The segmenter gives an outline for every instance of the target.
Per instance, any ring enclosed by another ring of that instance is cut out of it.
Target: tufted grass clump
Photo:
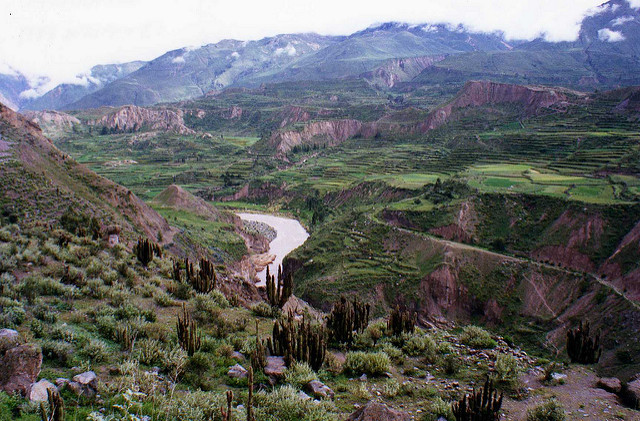
[[[345,371],[357,375],[365,374],[373,376],[378,376],[383,374],[388,371],[391,364],[389,356],[383,352],[367,352],[357,351],[355,352],[349,352],[346,354],[344,366]]]
[[[433,361],[436,355],[436,344],[432,337],[428,335],[415,334],[410,337],[404,344],[402,349],[406,355],[413,356],[423,356],[429,361]]]
[[[560,403],[554,398],[553,398],[541,404],[528,411],[526,421],[564,421],[566,417],[564,409]]]
[[[286,369],[284,376],[285,382],[296,388],[301,388],[311,381],[319,379],[313,370],[307,363],[303,362],[295,362],[292,367]]]
[[[482,328],[477,326],[470,325],[463,328],[463,331],[460,337],[462,343],[473,348],[480,349],[491,349],[496,347],[497,345],[496,341],[492,338],[489,332]]]

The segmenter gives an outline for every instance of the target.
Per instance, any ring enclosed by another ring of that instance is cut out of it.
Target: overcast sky
[[[400,21],[411,23],[461,23],[472,29],[486,31],[503,30],[508,38],[531,39],[543,34],[550,40],[571,40],[576,38],[581,18],[604,0],[331,0],[265,0],[259,1],[229,0],[0,0],[0,27],[2,31],[0,46],[0,73],[9,73],[8,65],[32,77],[47,76],[51,80],[40,88],[50,88],[61,82],[72,81],[77,74],[85,72],[95,64],[117,63],[135,60],[150,60],[169,50],[187,46],[197,46],[227,38],[250,40],[281,33],[314,32],[325,34],[349,34],[377,22]]]

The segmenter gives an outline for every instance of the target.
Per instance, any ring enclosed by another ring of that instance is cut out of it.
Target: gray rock
[[[238,361],[244,361],[245,359],[244,355],[241,353],[237,351],[235,351],[231,354],[231,358]]]
[[[94,371],[88,371],[77,375],[73,377],[73,381],[78,383],[96,388],[97,388],[97,377]]]
[[[92,397],[96,396],[97,392],[98,384],[98,380],[96,375],[93,371],[89,371],[77,375],[73,377],[72,381],[67,384],[67,387],[78,396]]]
[[[46,379],[41,379],[41,380],[31,385],[31,387],[27,397],[31,401],[48,401],[48,395],[47,390],[49,389],[57,391],[57,387]]]
[[[366,374],[362,374],[359,379],[360,381],[364,381],[363,382],[368,380],[368,378]]]
[[[277,378],[283,377],[286,369],[286,365],[283,357],[279,356],[268,356],[267,359],[267,364],[263,372],[268,376],[273,376]]]
[[[56,378],[55,383],[55,385],[59,388],[57,389],[62,389],[67,386],[67,385],[70,381],[69,379],[63,378]]]
[[[19,338],[19,334],[16,330],[3,328],[5,329],[0,329],[0,339],[17,339]]]
[[[305,386],[305,390],[310,393],[316,398],[324,398],[324,399],[328,398],[332,399],[334,396],[334,391],[330,388],[321,382],[317,380],[312,380]]]
[[[245,368],[238,364],[233,365],[235,366],[230,367],[228,373],[227,373],[229,377],[236,378],[243,378],[247,377],[248,373],[248,372]]]
[[[597,386],[609,392],[614,393],[618,393],[621,391],[622,387],[621,381],[617,378],[600,378],[598,381]]]
[[[0,389],[8,394],[19,393],[25,396],[31,385],[36,381],[41,369],[42,361],[42,353],[39,347],[32,344],[25,344],[9,348],[0,358]]]
[[[0,329],[0,355],[6,351],[19,345],[20,340],[19,333],[12,329]]]
[[[409,421],[410,417],[408,413],[395,410],[379,402],[370,401],[366,405],[352,413],[347,419],[347,421],[379,421],[383,420],[388,421]]]

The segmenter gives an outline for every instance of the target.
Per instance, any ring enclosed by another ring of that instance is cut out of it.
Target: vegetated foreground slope
[[[130,240],[135,233],[140,233],[151,238],[162,238],[169,242],[173,236],[173,231],[164,219],[127,189],[97,175],[56,148],[42,133],[39,127],[27,119],[0,104],[0,132],[3,150],[1,171],[3,180],[2,207],[4,215],[14,220],[37,222],[51,224],[67,211],[84,215],[89,218],[97,217],[103,225],[118,225]]]

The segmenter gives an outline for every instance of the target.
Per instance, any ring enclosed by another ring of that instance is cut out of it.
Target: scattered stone
[[[244,355],[241,353],[237,351],[234,351],[231,355],[231,359],[233,359],[239,361],[244,361],[245,359]]]
[[[368,380],[368,378],[366,374],[362,374],[362,376],[360,376],[359,380],[363,382]]]
[[[321,382],[317,380],[312,380],[307,384],[305,388],[307,392],[311,393],[315,398],[324,398],[324,399],[328,398],[333,399],[334,395],[334,391],[330,388]]]
[[[57,378],[55,381],[55,385],[56,385],[58,389],[62,389],[67,386],[70,381],[69,379],[63,378]]]
[[[286,369],[286,365],[283,357],[279,356],[268,356],[267,359],[267,364],[264,369],[264,374],[270,377],[272,376],[278,378],[283,377]]]
[[[98,385],[98,381],[95,372],[91,371],[87,371],[77,375],[73,377],[72,381],[67,384],[68,388],[74,393],[79,396],[92,397],[96,396],[97,392]]]
[[[230,367],[228,373],[226,374],[230,377],[235,378],[243,378],[247,377],[248,373],[248,372],[244,367],[239,364],[235,364],[234,366]]]
[[[382,403],[370,401],[366,405],[352,413],[347,419],[349,421],[378,421],[382,420],[389,421],[406,421],[410,420],[409,414],[405,412],[395,410]]]
[[[558,373],[552,373],[551,376],[554,381],[561,381],[566,379],[567,377],[567,375],[566,374]]]
[[[25,344],[12,347],[5,352],[0,358],[0,389],[8,394],[12,394],[17,392],[25,396],[31,385],[36,381],[41,369],[42,361],[42,353],[40,348],[32,344]]]
[[[614,393],[618,393],[621,391],[622,387],[621,381],[617,378],[600,378],[598,381],[597,386],[609,392]]]
[[[41,379],[41,380],[31,385],[30,390],[27,397],[31,401],[48,401],[48,395],[47,390],[49,389],[57,391],[57,387],[46,379]]]

